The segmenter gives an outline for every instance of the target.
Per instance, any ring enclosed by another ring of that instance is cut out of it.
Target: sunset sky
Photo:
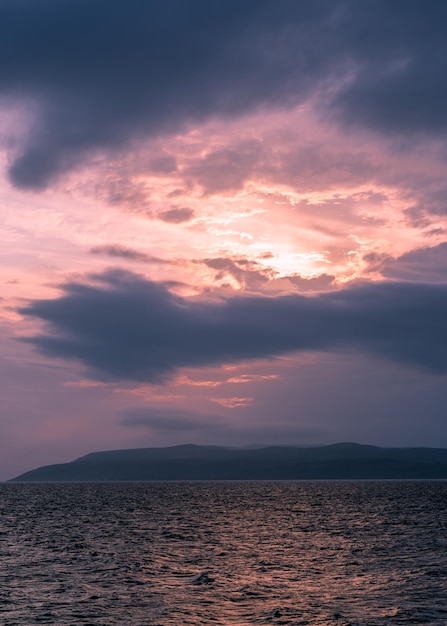
[[[253,444],[322,444],[345,441],[391,446],[447,446],[447,3],[439,0],[0,0],[0,201],[1,205],[0,322],[0,480],[43,464],[63,462],[95,450],[197,443],[243,446]]]

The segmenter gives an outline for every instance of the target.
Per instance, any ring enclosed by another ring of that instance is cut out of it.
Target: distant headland
[[[217,480],[286,480],[373,479],[447,479],[447,449],[437,448],[387,448],[351,443],[339,443],[331,445],[311,447],[276,446],[253,448],[231,448],[219,446],[203,446],[191,444],[159,448],[145,448],[96,452],[88,454],[68,463],[44,466],[21,474],[8,482],[65,482]]]

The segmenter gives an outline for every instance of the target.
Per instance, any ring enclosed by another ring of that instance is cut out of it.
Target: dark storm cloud
[[[34,121],[13,159],[9,174],[15,186],[42,188],[58,175],[77,165],[92,149],[123,148],[130,139],[179,131],[184,123],[201,121],[212,115],[239,115],[261,105],[288,105],[301,101],[321,87],[319,102],[321,111],[338,115],[343,120],[386,131],[443,133],[447,126],[447,83],[445,76],[447,4],[434,0],[315,0],[311,2],[281,0],[94,0],[0,0],[0,95],[30,103]]]
[[[381,131],[437,133],[447,131],[446,105],[447,101],[447,83],[444,70],[447,51],[447,4],[439,0],[395,0],[391,3],[374,0],[363,0],[350,3],[350,39],[351,51],[358,65],[355,79],[337,94],[336,101],[345,120],[356,121]]]
[[[393,258],[389,256],[385,255],[378,256],[373,253],[365,256],[365,260],[371,263],[371,269],[375,271],[380,271],[385,278],[390,278],[402,281],[406,280],[413,281],[436,283],[446,283],[447,279],[447,241],[436,246],[420,248],[411,251],[397,258]]]
[[[298,351],[331,351],[343,349],[354,349],[377,354],[437,372],[447,372],[447,286],[403,283],[370,284],[314,296],[292,295],[273,298],[258,296],[234,297],[214,302],[185,299],[170,293],[166,287],[130,273],[114,270],[95,277],[96,284],[69,283],[64,286],[64,294],[56,299],[35,301],[20,310],[23,315],[35,317],[47,323],[47,330],[43,334],[21,339],[34,345],[46,356],[79,360],[87,367],[92,377],[107,380],[157,381],[183,366],[202,366],[258,358],[267,358]]]

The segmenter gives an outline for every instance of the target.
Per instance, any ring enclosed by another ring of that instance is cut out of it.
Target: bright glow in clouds
[[[205,307],[238,297],[275,301],[283,296],[317,298],[328,293],[343,293],[357,285],[447,283],[447,240],[445,108],[438,112],[436,86],[443,90],[444,66],[435,86],[422,86],[412,104],[408,98],[408,85],[421,80],[424,58],[436,58],[438,16],[430,17],[421,3],[402,17],[414,26],[395,30],[394,39],[410,53],[406,68],[391,64],[399,47],[392,38],[379,44],[378,25],[397,9],[380,2],[368,10],[366,27],[354,4],[348,3],[340,15],[342,38],[337,37],[337,21],[322,2],[307,13],[287,2],[281,10],[273,3],[228,4],[220,31],[200,1],[194,9],[217,39],[198,43],[209,48],[209,67],[200,65],[188,45],[178,59],[173,41],[172,58],[149,49],[141,68],[130,37],[121,63],[135,64],[136,85],[130,67],[109,84],[110,68],[99,47],[88,54],[53,50],[54,67],[42,52],[34,69],[18,62],[0,85],[1,117],[0,309],[2,404],[0,411],[1,479],[41,464],[62,461],[98,449],[175,444],[188,442],[239,445],[263,443],[328,443],[347,439],[382,445],[447,445],[447,432],[443,420],[445,373],[420,369],[411,359],[388,360],[386,350],[368,351],[358,344],[313,345],[304,351],[259,351],[260,357],[216,358],[205,366],[187,359],[161,380],[100,379],[79,359],[40,350],[21,340],[41,335],[75,341],[67,329],[75,307],[57,329],[48,318],[23,314],[26,303],[61,299],[66,284],[91,285],[109,269],[124,271],[167,289],[182,301]],[[60,15],[53,0],[24,1],[23,19],[44,24],[49,15]],[[188,25],[173,25],[167,37],[197,37],[195,20]],[[314,63],[298,67],[300,41],[308,35]],[[418,321],[421,328],[438,324],[441,342],[446,331],[434,310]],[[166,58],[165,82],[153,70],[151,57]],[[20,24],[4,3],[0,10],[20,38]],[[371,36],[367,55],[358,42],[360,32]],[[421,20],[428,22],[426,38],[413,28]],[[70,3],[70,13],[84,12],[84,1]],[[312,35],[330,22],[327,40]],[[421,36],[414,51],[405,32]],[[385,69],[389,65],[397,72],[391,84]],[[154,1],[140,11],[150,17]],[[266,50],[277,50],[269,62]],[[116,96],[115,108],[106,104]],[[97,85],[90,94],[90,79]]]

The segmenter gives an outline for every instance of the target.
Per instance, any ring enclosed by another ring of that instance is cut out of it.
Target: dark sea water
[[[45,624],[66,625],[239,625],[341,625],[447,624],[447,482],[368,482],[57,484],[0,484],[0,622],[2,626]]]

